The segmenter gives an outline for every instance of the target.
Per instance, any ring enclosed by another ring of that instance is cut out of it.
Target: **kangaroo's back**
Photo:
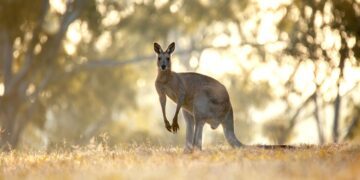
[[[181,73],[177,73],[181,78],[190,83],[200,84],[204,85],[205,84],[217,84],[221,85],[221,83],[215,79],[211,77],[201,74],[193,72],[179,72]]]
[[[188,95],[197,95],[201,93],[205,94],[212,102],[219,103],[224,103],[225,101],[229,101],[229,96],[225,86],[215,79],[211,77],[205,75],[192,72],[187,72],[185,73],[177,73],[178,75],[183,81],[185,85],[186,89]]]

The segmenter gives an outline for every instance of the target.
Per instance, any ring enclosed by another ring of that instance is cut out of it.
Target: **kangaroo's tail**
[[[240,147],[244,145],[237,139],[237,138],[234,132],[234,126],[233,111],[231,107],[228,113],[227,113],[223,122],[222,121],[222,125],[225,137],[228,143],[233,147]]]

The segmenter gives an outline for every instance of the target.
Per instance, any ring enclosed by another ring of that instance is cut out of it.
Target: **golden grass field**
[[[101,145],[83,148],[75,147],[71,150],[60,150],[49,152],[26,152],[22,151],[0,152],[0,179],[118,179],[239,179],[352,179],[360,179],[360,145],[334,144],[322,146],[310,146],[302,145],[298,147],[289,149],[275,148],[268,149],[254,146],[250,146],[239,149],[232,149],[227,146],[207,147],[202,151],[184,155],[181,148],[165,147],[153,147],[149,145],[129,145],[111,149],[105,147]]]

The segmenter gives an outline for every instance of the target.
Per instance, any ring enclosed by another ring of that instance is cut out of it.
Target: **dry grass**
[[[247,147],[236,150],[223,146],[208,148],[204,151],[191,154],[183,154],[180,148],[153,147],[145,145],[139,146],[128,146],[110,150],[101,146],[89,148],[75,148],[71,151],[43,152],[6,152],[0,153],[0,179],[122,179],[360,179],[360,146],[345,144],[340,145],[314,146],[302,146],[292,149],[266,149],[258,147]]]

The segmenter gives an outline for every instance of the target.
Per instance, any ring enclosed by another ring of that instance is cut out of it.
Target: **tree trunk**
[[[340,110],[341,98],[339,94],[339,87],[338,85],[338,89],[336,98],[334,104],[334,116],[333,133],[333,140],[336,144],[338,141],[338,135],[339,137],[338,130],[339,122]]]
[[[2,128],[1,136],[0,141],[0,148],[4,150],[8,150],[12,149],[16,147],[18,142],[20,131],[15,130],[18,125],[17,124],[16,116],[18,107],[17,105],[17,101],[13,98],[10,99],[8,98],[2,100],[2,110],[1,112],[2,114],[0,117]]]
[[[324,144],[324,136],[323,131],[321,125],[319,114],[319,111],[317,97],[317,93],[315,93],[313,97],[315,109],[314,107],[314,114],[317,126],[318,134],[319,144]]]
[[[346,34],[344,33],[340,33],[341,37],[341,43],[342,45],[340,49],[340,61],[338,67],[340,70],[340,72],[339,77],[337,81],[337,95],[334,104],[334,115],[333,134],[333,140],[336,144],[338,142],[339,134],[338,130],[340,114],[341,101],[340,90],[340,83],[342,79],[343,75],[343,71],[345,63],[345,61],[348,56],[349,50],[347,46],[346,37],[345,39]]]
[[[17,95],[8,87],[11,82],[13,77],[13,73],[12,69],[13,65],[13,46],[9,31],[4,27],[0,29],[0,43],[1,47],[0,52],[1,52],[0,57],[3,65],[2,67],[4,87],[4,92],[1,98],[0,107],[1,105],[0,120],[1,131],[0,142],[0,148],[8,147],[8,148],[13,146],[15,142],[11,138],[14,127],[14,121],[16,114],[16,103],[11,99]]]

